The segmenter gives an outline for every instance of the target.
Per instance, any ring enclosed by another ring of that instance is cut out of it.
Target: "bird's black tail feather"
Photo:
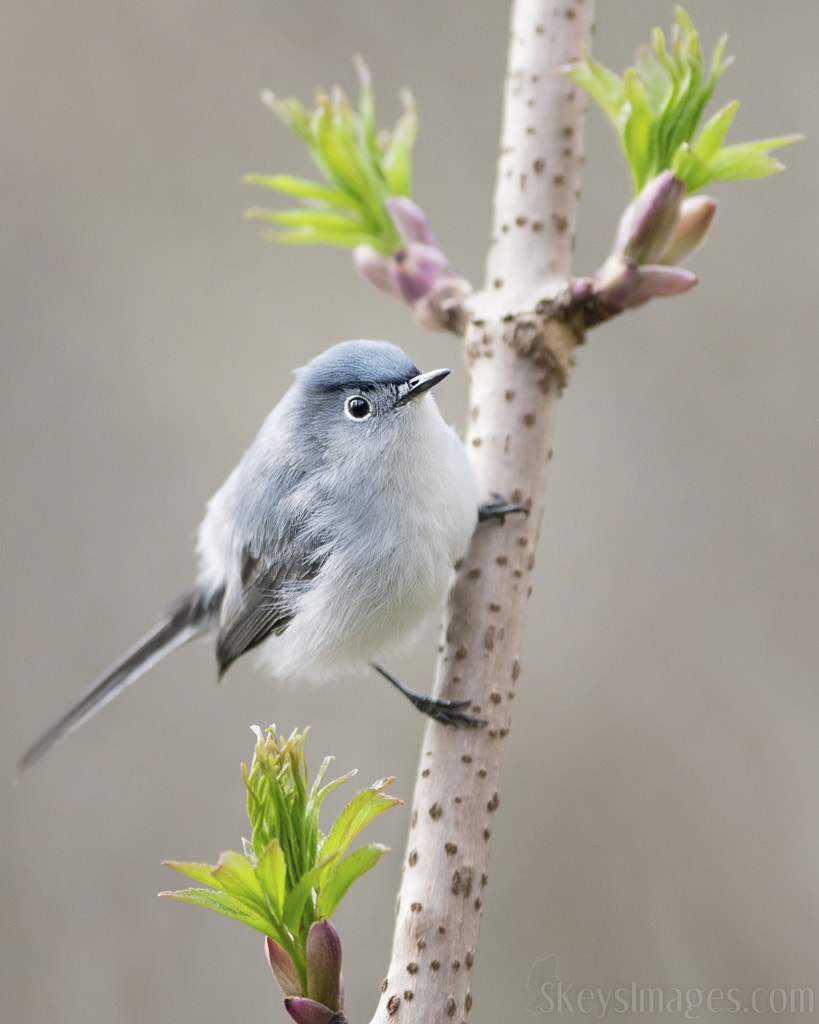
[[[172,650],[208,630],[218,611],[223,592],[208,594],[197,586],[180,596],[160,623],[98,680],[74,705],[28,748],[18,763],[18,775],[23,773],[42,757],[58,742],[71,733]]]

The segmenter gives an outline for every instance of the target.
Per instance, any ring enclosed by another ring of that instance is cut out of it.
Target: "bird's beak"
[[[410,401],[436,385],[446,377],[451,372],[450,369],[444,368],[421,374],[411,379],[407,383],[407,390],[401,394],[395,404],[396,407],[405,405]]]

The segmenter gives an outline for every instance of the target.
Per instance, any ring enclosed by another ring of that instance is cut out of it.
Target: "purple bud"
[[[717,209],[717,203],[713,198],[705,196],[693,196],[683,200],[675,226],[670,239],[661,257],[661,263],[670,265],[677,264],[691,256],[705,244]]]
[[[401,293],[394,278],[391,259],[379,253],[371,246],[363,244],[354,248],[352,254],[355,267],[363,277],[376,287],[395,298],[402,298]]]
[[[684,293],[696,285],[698,279],[694,274],[682,268],[656,265],[639,267],[624,296],[623,308],[635,308],[653,298],[673,296]]]
[[[697,284],[697,277],[690,272],[681,268],[656,265],[640,266],[617,255],[611,255],[593,279],[594,291],[599,301],[606,306],[621,310],[638,306],[653,298],[681,294]]]
[[[674,228],[685,192],[685,183],[674,176],[673,172],[667,169],[648,183],[623,213],[617,230],[613,252],[639,264],[646,264],[656,260],[665,248]]]
[[[405,243],[418,242],[437,249],[437,243],[433,234],[426,216],[421,208],[411,200],[405,197],[390,197],[385,200],[386,208],[400,236]]]
[[[448,267],[448,261],[442,252],[436,247],[413,241],[393,255],[391,271],[401,297],[411,305],[433,289],[442,271]]]
[[[384,202],[403,241],[402,246],[390,255],[384,255],[365,243],[353,249],[353,259],[357,270],[374,286],[411,306],[417,321],[424,327],[459,331],[463,318],[463,298],[473,292],[469,282],[458,276],[436,243],[423,211],[408,198],[391,197]]]
[[[636,266],[632,261],[626,260],[620,253],[612,253],[598,270],[592,280],[593,290],[599,294],[603,292],[613,293],[636,273]]]
[[[301,983],[294,965],[288,953],[270,937],[265,936],[265,948],[269,965],[277,983],[286,997],[298,996],[302,995]]]
[[[284,999],[285,1010],[297,1024],[330,1024],[336,1014],[333,1010],[319,1002],[306,998],[294,997]]]
[[[310,927],[306,944],[307,996],[334,1010],[341,1010],[341,944],[338,934],[329,920],[325,919],[316,922]]]

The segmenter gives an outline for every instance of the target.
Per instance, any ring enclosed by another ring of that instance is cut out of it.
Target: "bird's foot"
[[[408,698],[418,710],[434,720],[457,728],[462,726],[473,727],[483,726],[487,724],[487,720],[473,716],[462,710],[472,704],[471,700],[453,701],[441,698],[434,698],[420,694],[411,695],[407,693]]]
[[[499,518],[502,526],[505,522],[506,514],[520,513],[528,515],[530,510],[524,505],[509,503],[504,496],[496,492],[492,492],[490,496],[490,501],[484,503],[479,506],[478,515],[479,522],[483,522],[493,518]]]
[[[473,727],[479,727],[487,724],[486,720],[467,714],[464,709],[472,704],[471,700],[453,701],[443,698],[436,698],[415,692],[406,687],[394,676],[380,665],[372,662],[373,668],[395,687],[421,712],[434,720],[457,728],[462,726]]]

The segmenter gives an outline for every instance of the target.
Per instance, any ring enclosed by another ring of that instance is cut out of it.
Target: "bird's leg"
[[[480,505],[478,512],[478,521],[482,522],[492,518],[499,518],[503,526],[506,514],[518,513],[529,514],[529,509],[525,506],[518,504],[509,503],[504,496],[496,492],[492,492],[490,496],[491,500]]]
[[[420,711],[437,721],[457,727],[462,726],[478,727],[487,724],[486,720],[466,714],[462,709],[470,705],[471,700],[453,701],[441,698],[435,698],[412,691],[406,687],[394,676],[379,664],[373,662],[372,667],[403,694]]]

